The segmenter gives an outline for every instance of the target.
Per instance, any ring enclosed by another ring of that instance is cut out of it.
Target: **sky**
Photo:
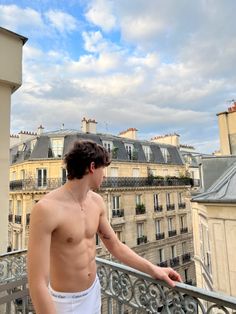
[[[131,127],[138,128],[138,138],[148,140],[155,136],[174,133],[180,134],[180,143],[194,146],[199,152],[211,153],[219,149],[219,138],[218,123],[216,114],[227,110],[232,99],[236,99],[236,31],[235,22],[236,0],[128,0],[0,0],[0,26],[29,38],[23,49],[23,85],[12,95],[11,126],[11,133],[15,134],[21,131],[36,131],[41,123],[46,131],[59,130],[63,123],[65,129],[80,129],[82,117],[94,119],[98,122],[96,131],[115,135]]]

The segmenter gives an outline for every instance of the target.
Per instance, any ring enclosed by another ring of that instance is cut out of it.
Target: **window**
[[[125,144],[125,148],[127,152],[128,156],[128,159],[131,160],[132,160],[133,151],[134,149],[133,150],[133,145],[131,144]]]
[[[118,177],[118,167],[111,167],[111,177]]]
[[[164,261],[165,257],[164,256],[164,250],[165,249],[162,248],[158,249],[159,263],[160,261],[160,263]]]
[[[137,232],[138,238],[142,237],[144,234],[144,224],[142,223],[138,223],[137,226]]]
[[[153,196],[154,202],[154,207],[157,207],[159,204],[159,195],[158,194],[154,194]]]
[[[13,181],[17,179],[16,171],[13,171],[12,174],[12,179]]]
[[[114,196],[112,197],[113,209],[120,209],[120,196]]]
[[[47,169],[37,169],[37,186],[40,187],[46,187],[47,185]]]
[[[9,200],[9,213],[11,214],[13,211],[13,200]]]
[[[169,217],[168,220],[168,231],[173,231],[174,229],[174,221],[173,217]]]
[[[166,193],[166,201],[167,205],[170,205],[171,203],[171,198],[170,193]]]
[[[181,217],[180,215],[180,227],[181,229],[186,228],[187,225],[186,220],[186,215],[182,215]]]
[[[139,177],[140,175],[140,169],[138,168],[133,168],[132,171],[132,176],[135,177]]]
[[[171,257],[172,259],[176,257],[177,257],[176,246],[177,245],[171,245],[170,250],[171,248]]]
[[[141,194],[137,194],[135,197],[136,203],[136,205],[141,205],[142,201],[141,199],[142,195]]]
[[[182,253],[185,254],[187,253],[187,242],[182,242]]]
[[[104,148],[109,152],[111,152],[113,148],[113,142],[111,141],[102,141]]]
[[[178,198],[179,204],[183,203],[183,197],[181,192],[178,193]]]
[[[184,269],[184,272],[185,282],[189,281],[188,280],[188,269]]]
[[[161,220],[157,219],[159,220],[155,220],[156,234],[160,234],[161,232]]]
[[[22,204],[21,200],[17,200],[17,215],[21,215],[22,213]]]
[[[24,180],[25,178],[25,170],[21,170],[20,173],[20,179]]]
[[[161,147],[160,149],[165,163],[171,162],[170,161],[170,156],[169,152],[167,148]]]
[[[52,157],[62,157],[63,151],[64,139],[62,138],[51,138],[51,145],[52,153]]]
[[[32,140],[30,143],[30,148],[32,152],[34,148],[36,143],[36,139]]]
[[[144,153],[147,161],[149,162],[151,159],[151,153],[152,155],[150,146],[142,146],[143,148]]]

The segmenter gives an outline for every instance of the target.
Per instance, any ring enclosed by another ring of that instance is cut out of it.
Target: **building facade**
[[[83,118],[82,131],[70,130],[62,130],[35,135],[23,141],[18,141],[11,149],[9,232],[9,246],[14,250],[27,248],[30,213],[33,206],[44,195],[51,190],[60,186],[66,181],[66,173],[63,163],[63,157],[76,139],[89,139],[104,146],[111,154],[112,162],[110,166],[106,168],[106,177],[99,191],[107,206],[107,216],[119,239],[135,250],[139,254],[156,264],[175,267],[181,274],[186,283],[195,283],[195,268],[192,260],[193,250],[191,215],[189,200],[191,188],[189,178],[184,177],[185,173],[185,166],[177,148],[173,146],[135,139],[135,129],[129,129],[127,133],[131,135],[122,132],[122,136],[116,136],[96,133],[96,121]],[[109,255],[97,237],[97,247],[98,255],[109,258]]]

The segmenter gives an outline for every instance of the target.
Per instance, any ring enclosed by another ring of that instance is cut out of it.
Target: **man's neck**
[[[85,179],[87,178],[83,178],[81,179],[77,179],[69,180],[64,184],[64,188],[73,196],[74,200],[76,200],[80,203],[84,201],[86,199],[87,195],[90,190],[90,188],[88,180]]]

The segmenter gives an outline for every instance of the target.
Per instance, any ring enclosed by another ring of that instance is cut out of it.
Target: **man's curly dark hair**
[[[74,144],[71,150],[65,155],[64,160],[66,166],[67,172],[67,178],[70,180],[76,179],[80,179],[89,172],[89,167],[92,161],[95,165],[95,168],[104,167],[108,166],[111,162],[109,153],[104,147],[92,141],[84,140],[77,140]]]

